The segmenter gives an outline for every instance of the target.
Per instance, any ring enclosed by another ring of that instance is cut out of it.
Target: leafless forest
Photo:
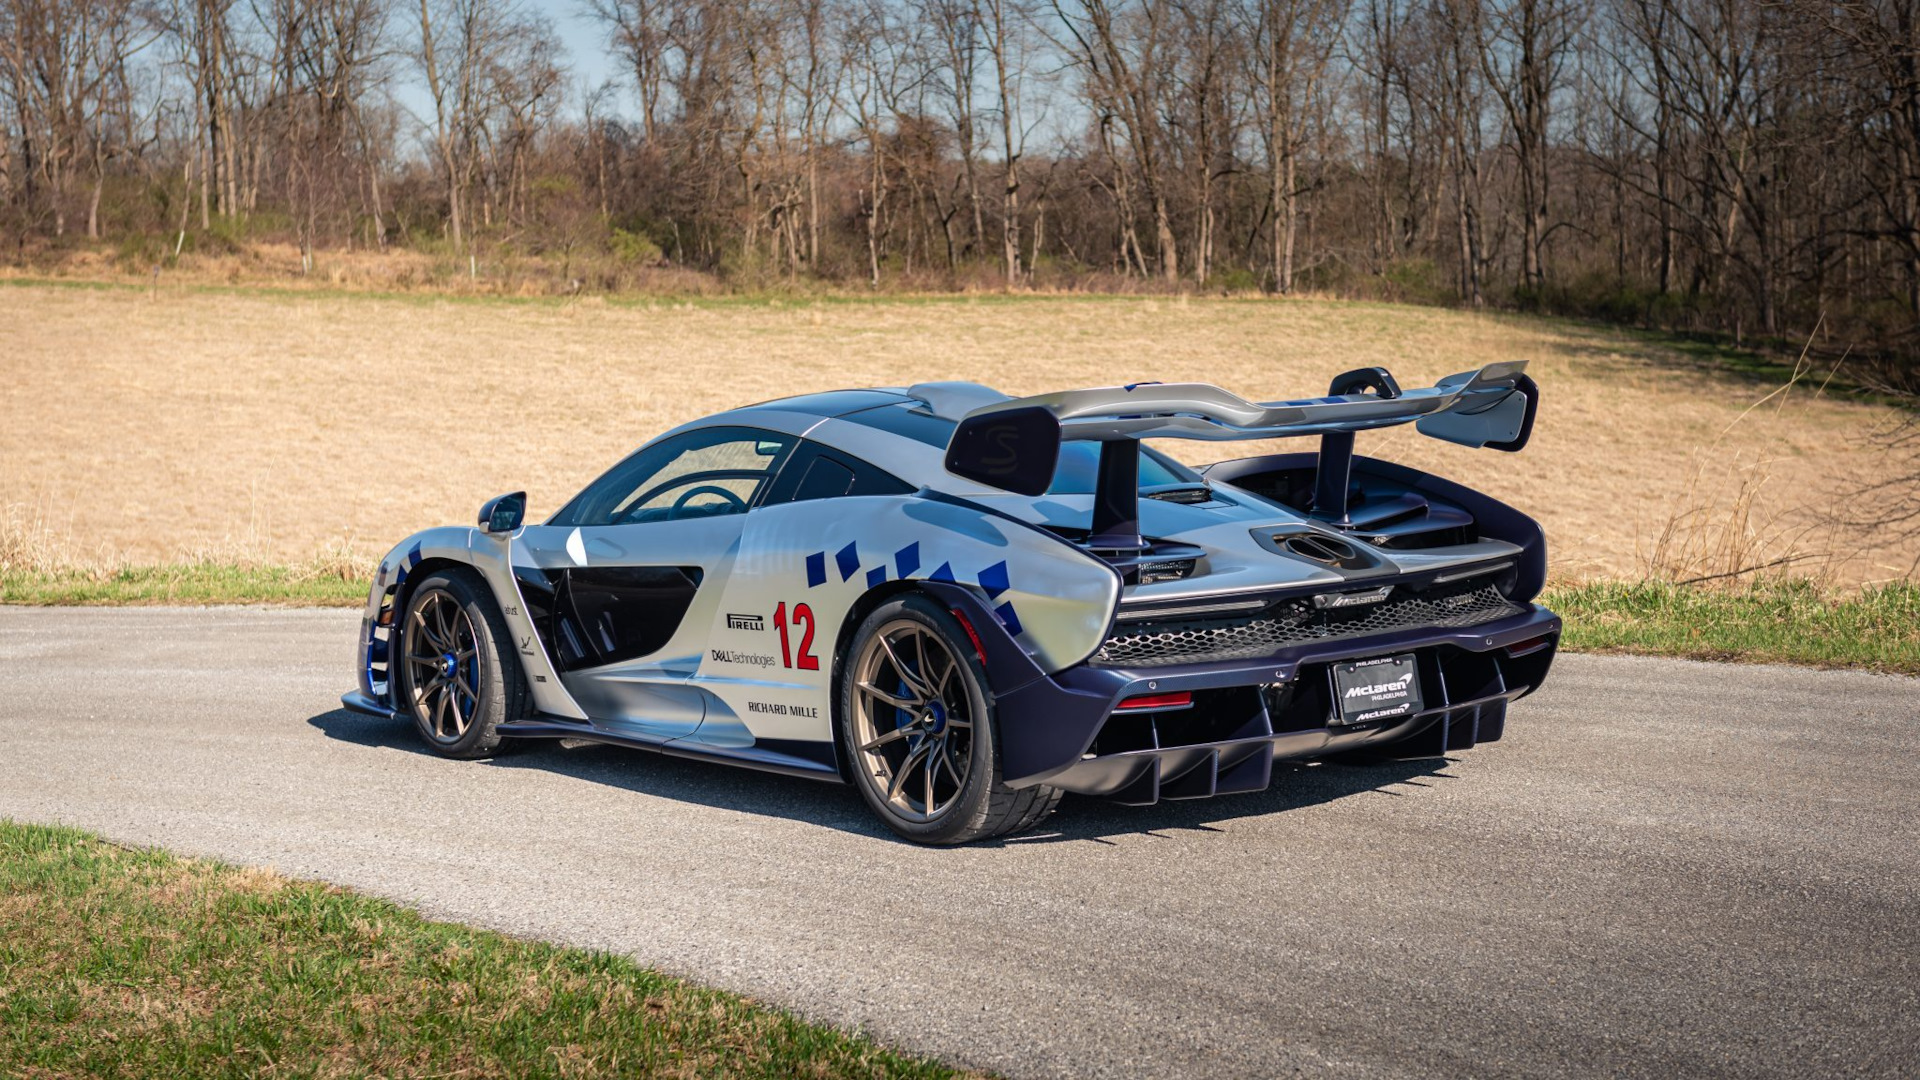
[[[1192,289],[1321,293],[1546,310],[1750,337],[1822,337],[1910,356],[1920,318],[1920,0],[696,0],[586,0],[620,78],[594,86],[573,77],[550,11],[513,0],[0,0],[0,238],[25,265],[90,246],[142,266],[267,239],[296,244],[309,267],[318,252],[413,250],[460,268],[509,254],[547,266],[558,289],[623,289],[661,267],[744,288],[791,280],[915,288]]]

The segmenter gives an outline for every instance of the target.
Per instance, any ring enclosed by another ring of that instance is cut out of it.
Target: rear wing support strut
[[[1355,436],[1353,431],[1329,431],[1322,435],[1315,478],[1311,515],[1337,527],[1350,526],[1348,501]],[[1381,399],[1396,399],[1402,394],[1396,379],[1383,367],[1371,367],[1346,372],[1334,378],[1329,386],[1329,396],[1355,394],[1371,388]]]
[[[1132,551],[1145,547],[1139,528],[1138,489],[1139,445],[1136,441],[1123,439],[1102,442],[1095,491],[1091,529],[1087,545],[1096,550]]]

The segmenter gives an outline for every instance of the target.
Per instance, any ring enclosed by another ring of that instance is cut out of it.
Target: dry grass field
[[[468,520],[485,497],[524,486],[536,512],[548,511],[617,458],[663,428],[730,405],[842,386],[972,378],[1015,393],[1147,379],[1213,381],[1255,400],[1315,393],[1338,371],[1379,363],[1410,386],[1494,360],[1528,358],[1545,396],[1533,445],[1519,456],[1466,450],[1398,431],[1362,437],[1361,452],[1397,458],[1490,490],[1543,520],[1559,580],[1690,576],[1798,554],[1791,568],[1854,583],[1907,576],[1920,548],[1834,534],[1820,522],[1853,480],[1877,469],[1869,434],[1892,414],[1821,391],[1822,370],[1787,390],[1637,334],[1568,323],[1410,307],[1314,301],[979,297],[918,300],[525,301],[73,286],[0,283],[0,501],[11,548],[91,564],[208,558],[287,563],[325,552],[372,556],[417,527]],[[1166,448],[1189,460],[1206,460],[1218,447],[1180,442]]]

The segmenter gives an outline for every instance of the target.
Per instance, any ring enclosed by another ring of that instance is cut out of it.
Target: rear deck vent
[[[1304,558],[1327,565],[1342,565],[1353,561],[1358,558],[1357,550],[1352,545],[1341,539],[1309,533],[1302,533],[1286,538],[1283,543],[1287,550]]]

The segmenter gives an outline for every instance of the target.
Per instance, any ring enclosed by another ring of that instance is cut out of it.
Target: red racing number
[[[774,620],[780,639],[783,666],[790,668],[797,667],[802,670],[819,670],[819,660],[811,653],[815,630],[814,616],[808,604],[800,603],[792,608],[791,621],[796,628],[804,627],[798,647],[797,657],[790,651],[788,627],[789,623],[787,605],[783,600],[776,608]]]

